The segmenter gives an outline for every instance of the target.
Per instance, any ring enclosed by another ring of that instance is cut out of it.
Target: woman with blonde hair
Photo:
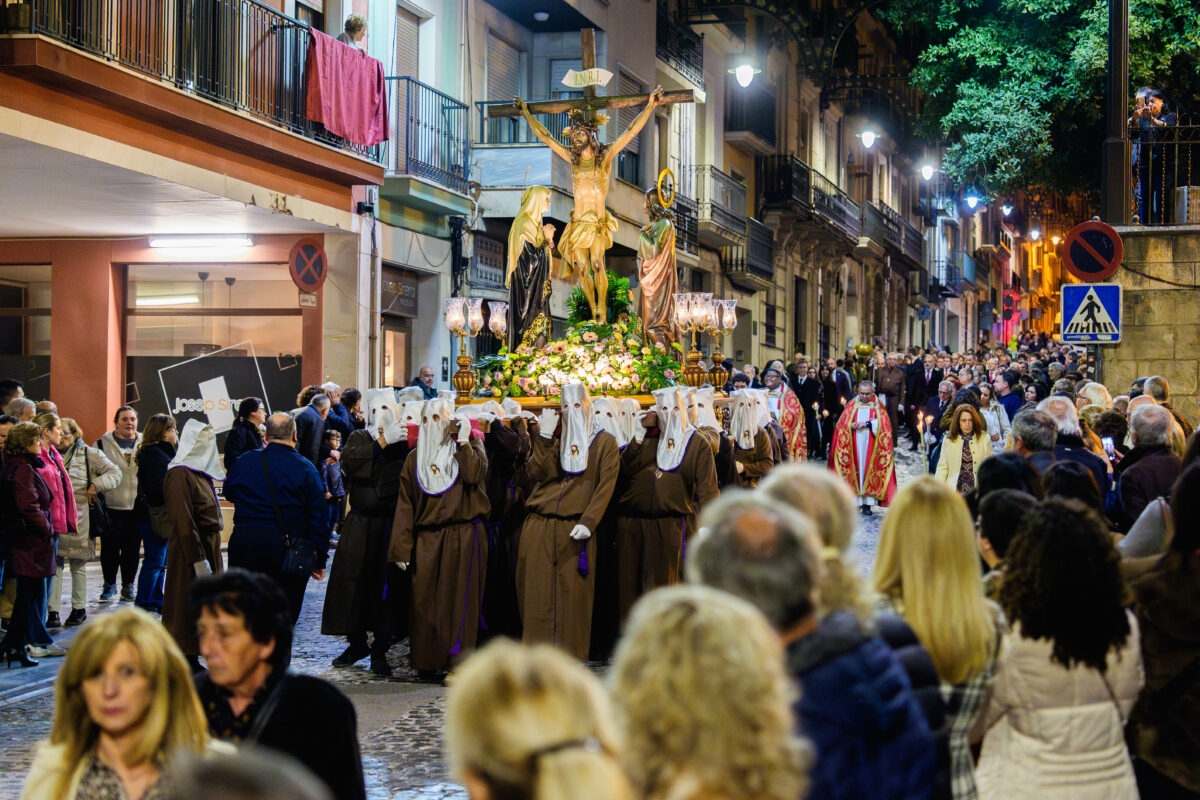
[[[964,494],[974,490],[979,464],[993,453],[988,433],[979,411],[967,402],[954,409],[948,433],[942,443],[935,473],[938,479],[953,489]]]
[[[508,257],[505,283],[510,292],[508,308],[508,348],[511,353],[519,347],[542,348],[550,332],[548,309],[550,286],[551,251],[554,245],[555,227],[542,221],[550,202],[550,191],[546,187],[533,186],[526,189],[522,195],[520,209],[511,226],[508,239]]]
[[[562,651],[547,645],[521,645],[501,638],[475,653],[459,668],[448,695],[445,723],[445,737],[451,773],[466,786],[471,800],[631,800],[635,796],[622,771],[609,702],[599,681],[585,668]]]
[[[807,793],[810,747],[794,733],[792,703],[796,694],[785,672],[781,640],[758,610],[743,600],[710,587],[680,586],[659,589],[644,596],[633,610],[613,663],[610,686],[625,744],[625,768],[640,796],[652,800],[795,800]]]
[[[50,737],[40,745],[22,792],[21,800],[107,800],[115,796],[134,800],[158,800],[166,795],[165,764],[177,753],[204,751],[209,744],[206,720],[184,657],[167,632],[150,614],[137,609],[125,608],[101,616],[81,628],[58,674],[55,691],[55,712]]]
[[[994,678],[997,647],[1005,622],[1000,608],[985,599],[972,519],[963,498],[941,481],[929,476],[920,478],[900,492],[883,521],[872,579],[882,610],[899,613],[913,629],[931,657],[941,681],[950,730],[951,786],[955,800],[977,797],[968,735]]]

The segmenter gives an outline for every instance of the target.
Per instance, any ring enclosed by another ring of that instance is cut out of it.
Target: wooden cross
[[[590,118],[597,109],[619,109],[646,105],[649,94],[597,96],[597,86],[589,85],[583,89],[584,97],[545,101],[531,102],[527,104],[530,114],[549,114],[562,113],[572,109],[583,109]],[[595,52],[594,29],[586,28],[581,30],[581,64],[583,72],[595,68]],[[486,106],[488,118],[516,117],[522,114],[515,104],[507,103]],[[662,104],[690,103],[695,102],[693,90],[677,90],[664,93]]]

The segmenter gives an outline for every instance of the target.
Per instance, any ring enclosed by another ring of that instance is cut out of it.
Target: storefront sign
[[[382,273],[381,298],[381,309],[382,315],[414,318],[418,316],[419,289],[417,276],[411,272],[384,266]]]

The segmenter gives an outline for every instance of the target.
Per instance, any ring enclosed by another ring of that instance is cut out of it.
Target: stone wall
[[[1200,397],[1200,286],[1196,280],[1200,266],[1200,226],[1119,227],[1125,246],[1123,265],[1111,280],[1123,286],[1122,344],[1101,347],[1101,379],[1115,394],[1125,394],[1134,378],[1155,375],[1164,376],[1170,383],[1173,407],[1194,423],[1200,418],[1197,402]]]

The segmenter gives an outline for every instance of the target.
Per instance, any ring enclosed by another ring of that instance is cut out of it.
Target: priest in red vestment
[[[877,400],[873,383],[865,381],[859,384],[857,397],[845,408],[835,427],[828,464],[849,486],[858,499],[862,514],[870,515],[874,505],[887,506],[895,494],[897,487],[894,470],[894,453],[890,423],[886,409]]]
[[[803,409],[798,397],[782,379],[781,373],[773,368],[763,371],[763,380],[767,390],[768,404],[773,417],[778,421],[784,430],[788,452],[788,458],[793,461],[804,462],[808,456],[807,434]]]

